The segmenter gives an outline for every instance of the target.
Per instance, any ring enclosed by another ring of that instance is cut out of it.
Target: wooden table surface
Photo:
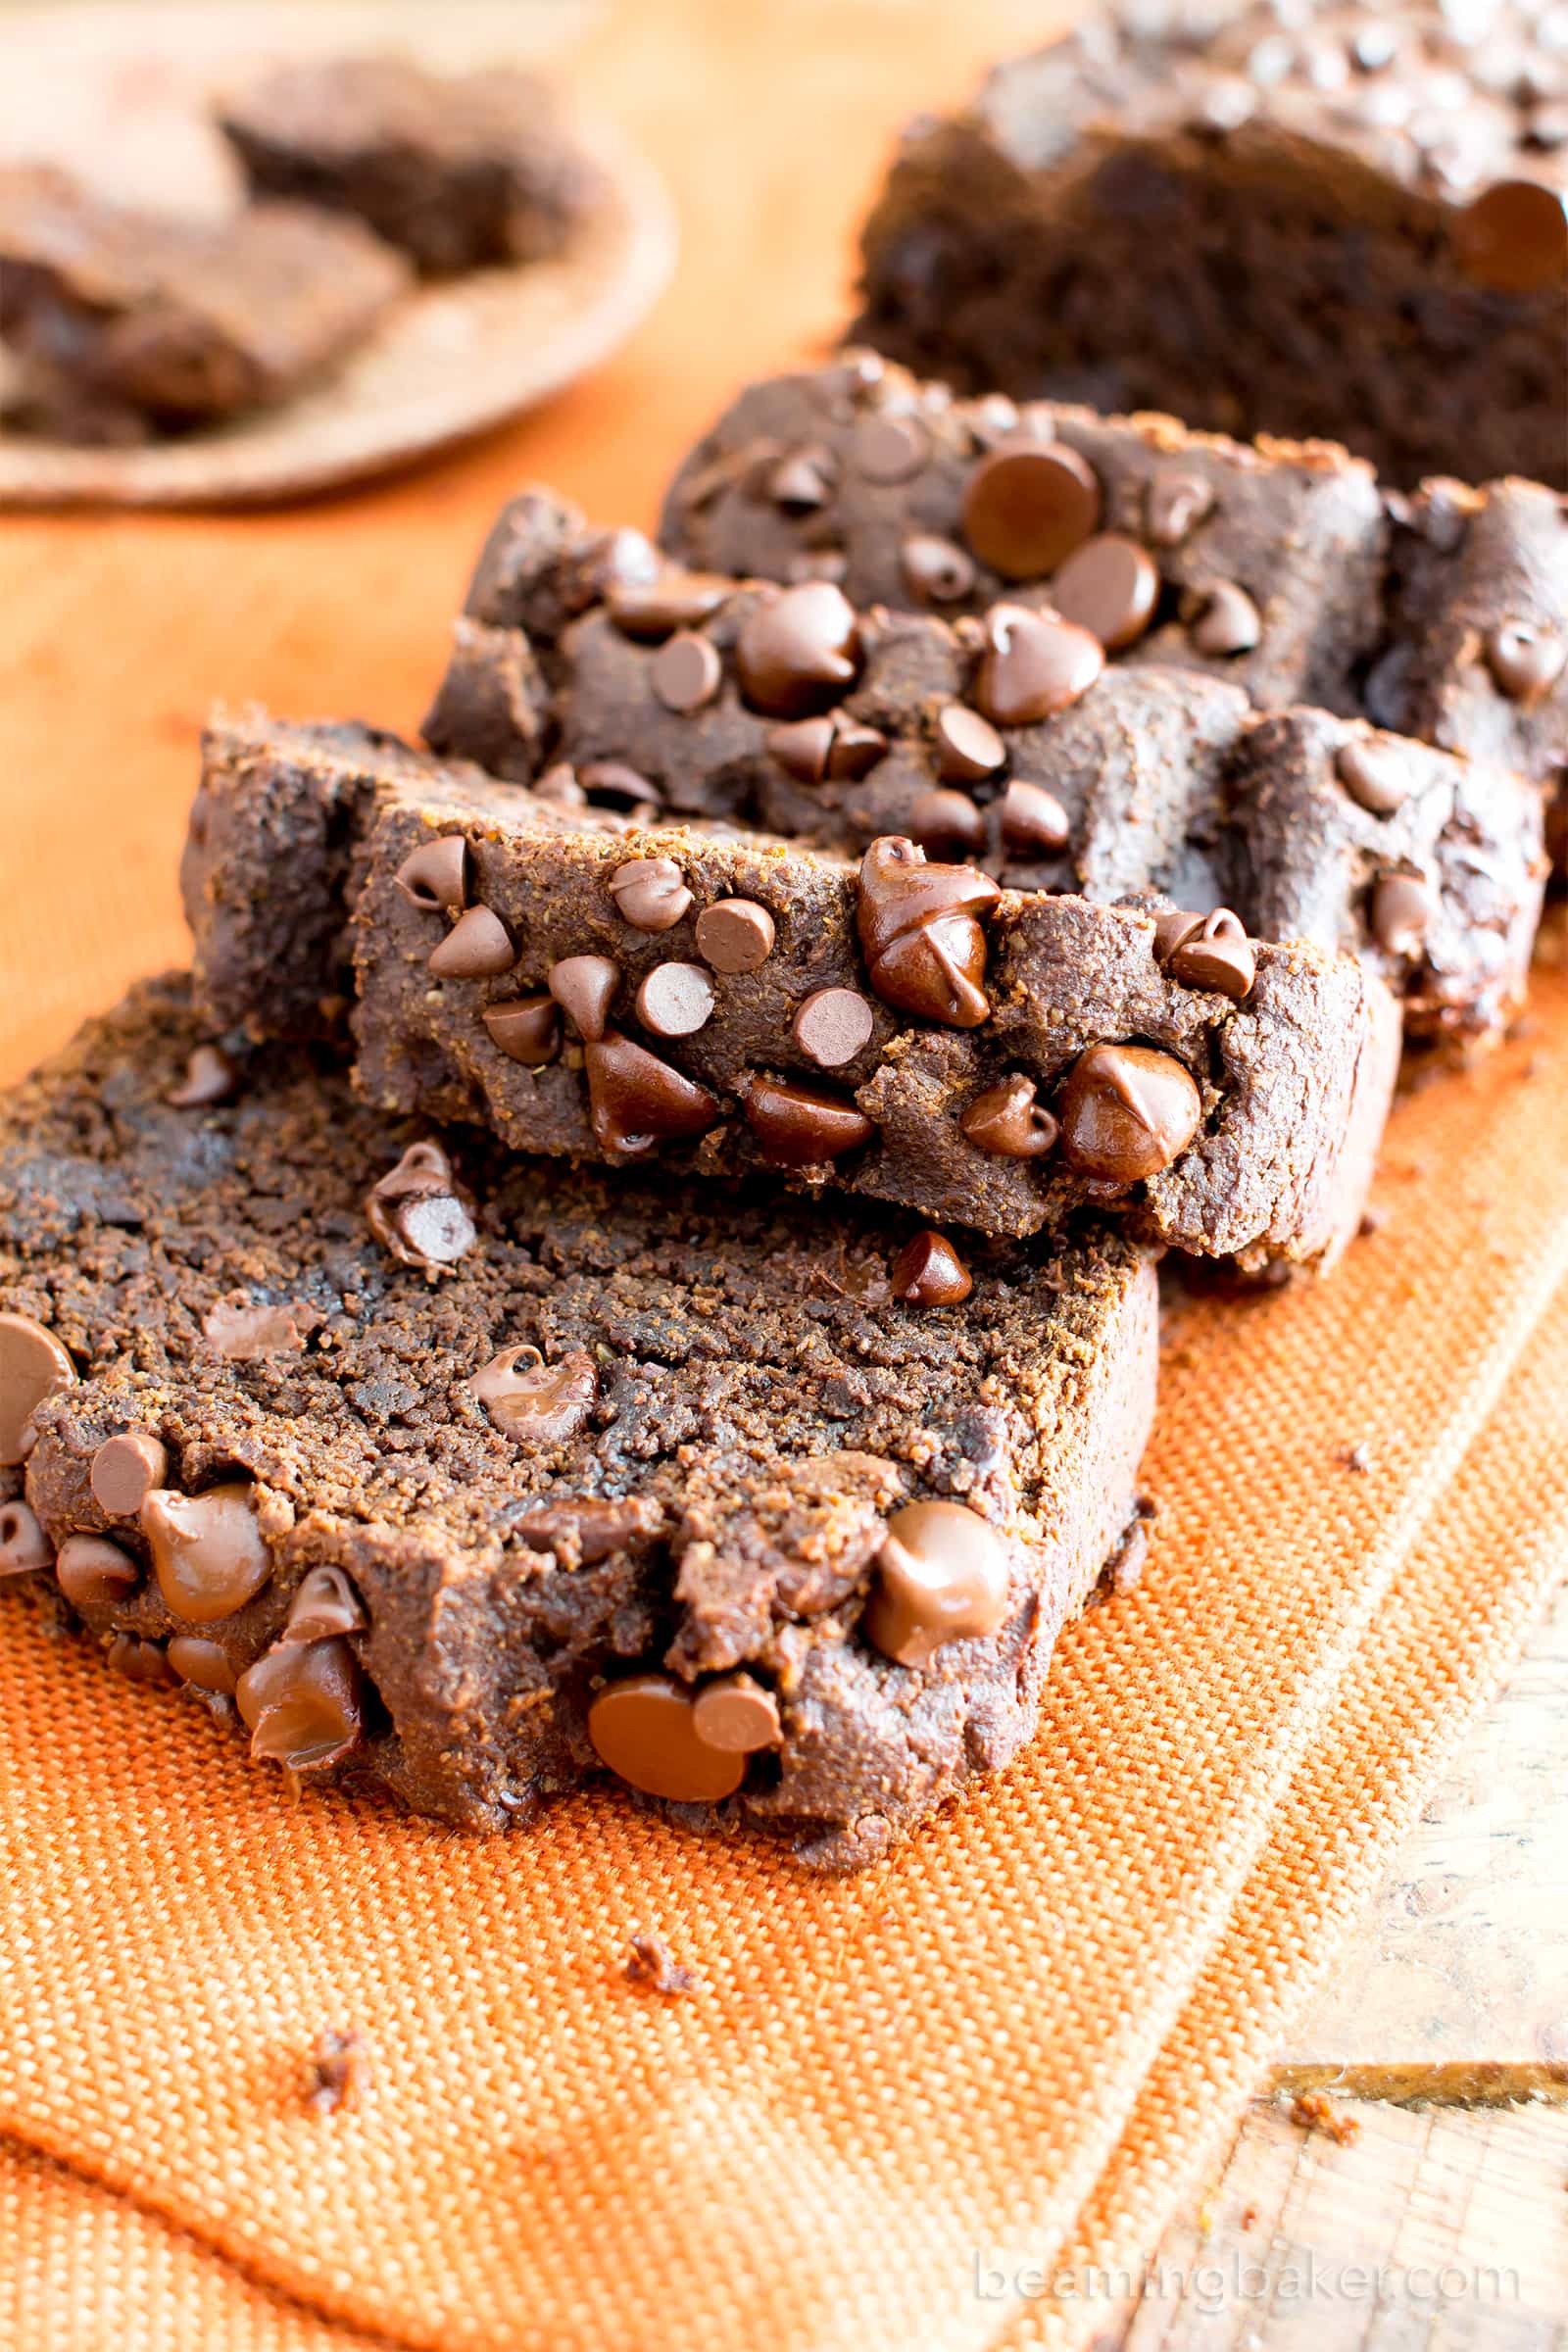
[[[441,664],[444,634],[480,534],[500,499],[531,477],[553,480],[601,518],[651,522],[662,474],[730,389],[747,375],[822,349],[847,312],[852,231],[901,120],[962,93],[988,58],[1037,38],[1060,13],[1019,0],[628,0],[596,15],[571,51],[573,75],[659,162],[677,199],[686,245],[674,281],[652,320],[598,377],[500,434],[394,481],[286,511],[252,515],[0,517],[0,769],[35,780],[7,842],[0,946],[0,1079],[22,1071],[136,974],[184,959],[173,876],[203,714],[216,700],[416,727]],[[1548,2352],[1568,2312],[1568,1612],[1560,1612],[1430,1809],[1331,1994],[1291,2041],[1217,2181],[1193,2183],[1192,2207],[1159,2255],[1189,2271],[1200,2259],[1263,2265],[1267,2292],[1223,2297],[1216,2313],[1152,2292],[1098,2327],[1100,2343],[1135,2347],[1485,2347],[1487,2352]],[[1292,2306],[1282,2284],[1309,2248],[1323,2261],[1518,2264],[1525,2288],[1517,2300]],[[1345,2146],[1289,2119],[1290,2092],[1323,2085],[1360,2133]],[[522,15],[561,30],[571,10],[537,0]]]

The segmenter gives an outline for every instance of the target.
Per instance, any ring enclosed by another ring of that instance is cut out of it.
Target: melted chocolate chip
[[[120,1544],[97,1535],[78,1534],[68,1537],[61,1544],[55,1566],[60,1590],[70,1604],[84,1612],[117,1605],[141,1582],[142,1564]]]
[[[1261,619],[1258,609],[1247,591],[1234,582],[1217,581],[1185,590],[1180,602],[1181,616],[1188,625],[1190,640],[1197,651],[1212,658],[1230,658],[1255,649],[1261,637]]]
[[[1099,640],[1077,625],[1018,605],[997,605],[984,616],[985,646],[974,686],[975,699],[986,716],[1001,726],[1018,726],[1038,722],[1072,706],[1093,686],[1103,668],[1104,655]]]
[[[709,1744],[697,1734],[693,1695],[669,1676],[648,1671],[610,1685],[590,1704],[587,1720],[588,1736],[602,1762],[630,1786],[653,1796],[680,1802],[718,1802],[738,1788],[746,1772],[746,1754]]]
[[[526,1543],[580,1566],[593,1566],[636,1544],[646,1544],[658,1532],[660,1517],[657,1507],[638,1496],[619,1499],[584,1496],[561,1498],[525,1511],[515,1522],[516,1530]]]
[[[837,470],[831,452],[823,448],[808,447],[791,453],[770,469],[766,478],[766,495],[785,512],[811,513],[827,505],[834,492]]]
[[[603,1040],[588,1043],[585,1054],[592,1129],[603,1150],[617,1156],[638,1156],[662,1141],[694,1138],[709,1131],[722,1116],[717,1101],[705,1089],[620,1034],[608,1030]]]
[[[150,1639],[120,1632],[113,1636],[105,1655],[110,1668],[134,1683],[153,1685],[169,1684],[175,1679],[162,1644]]]
[[[0,1466],[20,1465],[28,1449],[30,1417],[50,1396],[74,1384],[76,1376],[71,1356],[50,1332],[32,1318],[16,1312],[0,1312]]]
[[[296,1590],[280,1639],[281,1643],[292,1645],[338,1638],[366,1631],[369,1619],[364,1603],[344,1570],[334,1564],[325,1563],[310,1568]]]
[[[1104,1044],[1089,1048],[1074,1064],[1058,1105],[1061,1151],[1074,1166],[1101,1183],[1120,1188],[1152,1177],[1173,1162],[1189,1145],[1201,1119],[1201,1099],[1190,1072],[1174,1055],[1149,1048]]]
[[[1166,957],[1166,969],[1179,985],[1217,992],[1240,1004],[1250,993],[1255,979],[1255,954],[1239,919],[1230,909],[1220,908],[1193,921],[1172,944]]]
[[[366,1212],[372,1234],[402,1263],[437,1271],[452,1266],[472,1247],[477,1237],[470,1202],[457,1183],[450,1159],[441,1145],[428,1141],[411,1146],[366,1199]]]
[[[576,1436],[587,1424],[598,1396],[598,1380],[593,1361],[583,1349],[570,1351],[556,1363],[544,1364],[533,1348],[518,1346],[498,1352],[468,1381],[467,1387],[499,1431],[520,1444],[539,1446],[560,1445]]]
[[[745,1116],[766,1159],[780,1166],[799,1167],[823,1163],[871,1142],[877,1129],[853,1103],[811,1088],[755,1078],[747,1089],[743,1104]]]
[[[629,926],[654,936],[664,932],[678,923],[694,903],[677,860],[668,857],[635,859],[619,866],[611,876],[609,887],[620,916]]]
[[[901,1664],[923,1669],[948,1642],[991,1635],[1006,1620],[1008,1601],[1008,1558],[1002,1539],[978,1514],[956,1502],[937,1500],[906,1505],[892,1516],[876,1563],[876,1578],[861,1620],[861,1631],[874,1647]]]
[[[967,866],[929,863],[913,841],[895,836],[873,841],[862,859],[858,909],[858,933],[873,990],[886,1004],[957,1028],[976,1028],[989,1017],[990,1005],[981,986],[986,966],[986,941],[975,910],[992,906],[1002,894],[992,879]]]
[[[237,1089],[238,1072],[227,1054],[216,1044],[202,1043],[193,1048],[188,1057],[184,1079],[165,1097],[171,1106],[178,1108],[208,1107],[229,1100]]]
[[[608,599],[611,617],[623,634],[638,640],[659,641],[681,629],[700,627],[734,592],[735,581],[718,575],[669,571],[647,582],[630,582],[616,588]]]
[[[811,581],[760,602],[743,625],[736,646],[736,666],[742,690],[751,707],[765,714],[785,718],[799,718],[835,702],[858,675],[860,654],[858,624],[854,611],[839,588],[826,581]]]
[[[1150,538],[1158,546],[1179,545],[1214,507],[1214,491],[1205,476],[1178,461],[1157,465],[1145,487],[1145,518]]]
[[[54,1564],[55,1552],[34,1511],[24,1501],[14,1499],[0,1504],[0,1579],[46,1569]]]
[[[913,1237],[896,1256],[890,1275],[893,1298],[915,1306],[945,1306],[961,1302],[971,1295],[974,1282],[950,1240],[936,1231],[924,1230]]]
[[[252,1758],[271,1760],[296,1773],[321,1772],[340,1762],[359,1742],[364,1729],[364,1679],[349,1642],[337,1638],[297,1645],[281,1644],[267,1652],[237,1680],[234,1696],[239,1715],[251,1734]]]
[[[210,1624],[241,1607],[265,1586],[270,1575],[270,1560],[257,1515],[254,1491],[248,1482],[227,1481],[192,1497],[171,1490],[155,1490],[143,1502],[139,1516],[162,1596],[172,1614],[190,1624]]]
[[[1031,1158],[1049,1154],[1058,1138],[1058,1120],[1038,1102],[1037,1082],[1019,1073],[983,1092],[962,1113],[958,1124],[965,1137],[979,1149],[1001,1157]]]
[[[215,1641],[200,1636],[176,1635],[169,1641],[166,1653],[169,1664],[181,1681],[209,1693],[232,1697],[236,1685],[236,1673],[222,1646]]]

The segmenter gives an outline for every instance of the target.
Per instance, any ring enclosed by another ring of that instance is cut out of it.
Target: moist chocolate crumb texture
[[[510,70],[438,76],[405,57],[366,56],[285,67],[226,102],[220,121],[257,195],[301,201],[355,214],[429,274],[451,273],[493,264],[528,263],[555,257],[602,192],[599,174],[570,139],[555,93],[531,74]]]
[[[1101,1206],[1148,1241],[1243,1264],[1329,1263],[1357,1226],[1392,1088],[1400,1036],[1396,1002],[1366,961],[1348,956],[1253,941],[1230,913],[1100,906],[1078,896],[1003,888],[977,867],[931,858],[906,835],[877,838],[859,859],[706,824],[639,824],[592,806],[572,774],[550,779],[567,808],[453,768],[399,752],[353,730],[275,727],[256,717],[212,732],[184,880],[204,1010],[258,1037],[341,1031],[346,942],[353,944],[359,1088],[380,1109],[491,1126],[513,1149],[632,1167],[651,1157],[709,1181],[757,1172],[867,1196],[994,1234],[1024,1236]],[[289,817],[313,794],[358,828],[318,862],[332,826]],[[937,1254],[907,1275],[921,1289],[962,1279]],[[247,943],[236,953],[229,916],[243,906]],[[274,958],[290,971],[289,990],[272,986]]]
[[[283,400],[361,343],[410,280],[406,262],[359,223],[288,203],[254,205],[221,223],[196,223],[135,212],[97,199],[53,167],[0,168],[0,309],[16,381],[7,406],[17,421],[80,440],[134,441],[151,431],[191,427]]]
[[[994,72],[968,110],[912,124],[862,232],[862,308],[855,337],[962,390],[1057,395],[1108,410],[1163,410],[1225,432],[1272,430],[1348,442],[1402,487],[1437,473],[1474,480],[1512,474],[1567,485],[1565,303],[1568,270],[1568,24],[1549,0],[1412,0],[1371,8],[1318,0],[1137,0],[1091,14],[1063,39]]]
[[[845,1869],[875,1858],[937,1803],[1010,1758],[1031,1734],[1055,1635],[1145,1538],[1135,1480],[1154,1402],[1157,1297],[1152,1260],[1129,1237],[1094,1221],[1047,1244],[966,1243],[963,1314],[899,1285],[919,1231],[909,1220],[731,1192],[720,1218],[669,1190],[516,1159],[477,1133],[442,1143],[366,1108],[320,1054],[234,1045],[227,1102],[181,1102],[188,1063],[206,1041],[182,980],[146,984],[0,1106],[0,1578],[89,1632],[119,1673],[191,1695],[300,1781],[380,1782],[418,1811],[491,1832],[528,1823],[546,1801],[606,1771],[697,1829],[765,1834],[807,1863]]]
[[[1488,454],[1465,450],[1468,480],[1430,480],[1416,494],[1381,496],[1368,466],[1332,444],[1236,443],[1154,415],[1114,418],[1045,401],[958,400],[867,352],[819,368],[758,382],[740,395],[679,467],[662,512],[662,545],[687,567],[789,582],[832,578],[853,604],[922,611],[951,619],[1007,602],[1048,606],[1097,636],[1109,661],[1194,667],[1242,688],[1259,708],[1308,702],[1485,761],[1510,765],[1557,795],[1556,823],[1568,829],[1568,501],[1542,483],[1507,477],[1477,487]],[[505,587],[500,548],[476,597]],[[1554,410],[1558,443],[1568,431],[1568,383]],[[1568,314],[1558,302],[1558,333],[1568,370]],[[1522,472],[1519,450],[1489,461]]]
[[[630,533],[595,534],[549,493],[526,492],[504,512],[479,562],[426,736],[509,777],[562,789],[559,762],[570,762],[580,785],[630,809],[719,815],[858,853],[879,835],[906,834],[937,859],[971,860],[1016,890],[1073,891],[1111,904],[1151,893],[1203,917],[1228,908],[1250,935],[1356,954],[1401,997],[1408,1032],[1469,1044],[1497,1038],[1522,1003],[1544,877],[1541,795],[1502,756],[1462,760],[1312,707],[1256,715],[1216,658],[1196,668],[1104,659],[1122,638],[1144,548],[1107,532],[1085,544],[1107,555],[1100,598],[1071,603],[1075,620],[999,578],[973,582],[958,619],[856,601],[834,581],[808,578],[790,586],[665,568]],[[1282,653],[1268,655],[1270,692],[1320,671],[1283,622]],[[1309,536],[1308,473],[1271,548],[1277,564]],[[1146,641],[1175,661],[1194,633],[1174,617]],[[781,386],[796,420],[824,378]],[[962,467],[936,465],[944,505],[960,501]],[[850,566],[852,587],[882,576],[875,551]],[[781,571],[793,569],[778,536],[758,551]],[[1251,497],[1263,478],[1243,466],[1235,476]],[[1026,464],[1049,460],[1053,445],[1029,442]],[[1325,577],[1341,540],[1320,550]]]

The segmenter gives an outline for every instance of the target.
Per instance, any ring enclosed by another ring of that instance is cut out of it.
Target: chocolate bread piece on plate
[[[968,1291],[958,1316],[951,1265],[911,1220],[727,1192],[721,1217],[689,1194],[515,1158],[476,1132],[442,1145],[361,1104],[329,1058],[296,1046],[239,1053],[226,1099],[193,1102],[183,1075],[205,1035],[180,979],[147,984],[0,1105],[0,1575],[82,1623],[120,1673],[191,1692],[300,1779],[382,1783],[418,1811],[491,1832],[525,1825],[546,1801],[608,1770],[698,1830],[764,1834],[809,1864],[845,1868],[875,1858],[942,1800],[1009,1760],[1032,1733],[1054,1642],[1111,1562],[1130,1574],[1144,1543],[1135,1480],[1154,1402],[1157,1297],[1152,1260],[1132,1239],[1093,1220],[1039,1244],[967,1244]]]
[[[623,1164],[651,1155],[702,1178],[760,1173],[874,1198],[994,1234],[1028,1235],[1098,1205],[1150,1241],[1243,1264],[1330,1263],[1358,1222],[1398,1057],[1398,1010],[1386,985],[1358,957],[1247,940],[1239,923],[1001,887],[975,867],[931,860],[906,837],[876,840],[860,859],[704,823],[628,827],[620,813],[560,808],[429,761],[427,791],[410,790],[412,754],[383,762],[379,739],[252,720],[212,733],[185,879],[200,993],[214,1019],[275,1035],[302,1009],[324,1005],[327,1032],[342,1021],[333,991],[352,923],[360,1088],[380,1109],[491,1125],[514,1149]],[[323,904],[312,866],[319,825],[278,838],[302,780],[356,812],[357,840],[334,866],[344,889],[341,922],[289,947],[290,908]],[[244,901],[250,934],[291,956],[291,992],[272,991],[266,959],[236,956],[229,936],[233,905]]]
[[[727,816],[850,852],[888,832],[910,835],[936,858],[970,859],[1017,889],[1069,891],[1113,904],[1151,895],[1205,917],[1227,907],[1252,935],[1357,954],[1401,997],[1408,1032],[1469,1043],[1496,1039],[1522,1003],[1544,881],[1541,793],[1502,759],[1461,760],[1303,705],[1262,717],[1234,684],[1186,666],[1105,664],[1102,638],[1041,606],[1007,597],[958,618],[854,606],[836,584],[816,579],[786,588],[709,572],[652,574],[646,547],[622,534],[595,533],[548,492],[525,492],[505,510],[482,554],[425,734],[434,744],[520,780],[547,778],[553,760],[571,763],[579,789],[627,807]],[[1296,655],[1273,663],[1276,674],[1298,674]]]
[[[1132,0],[1091,13],[1047,48],[997,68],[967,109],[911,125],[861,234],[863,307],[854,336],[963,390],[1069,397],[1113,410],[1159,409],[1227,432],[1277,431],[1348,442],[1401,487],[1438,473],[1475,480],[1512,473],[1566,486],[1564,297],[1568,287],[1568,45],[1560,8],[1529,0],[1400,0],[1372,8],[1322,0]]]

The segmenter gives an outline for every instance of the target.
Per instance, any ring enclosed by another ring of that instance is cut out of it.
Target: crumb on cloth
[[[698,1990],[701,1981],[690,1971],[676,1962],[663,1940],[654,1935],[638,1934],[629,1937],[629,1955],[624,1964],[624,1976],[629,1983],[669,1998]]]
[[[356,2030],[324,2030],[317,2037],[308,2056],[303,2088],[304,2105],[312,2112],[327,2115],[354,2108],[362,2102],[369,2081],[368,2054],[363,2037]]]

